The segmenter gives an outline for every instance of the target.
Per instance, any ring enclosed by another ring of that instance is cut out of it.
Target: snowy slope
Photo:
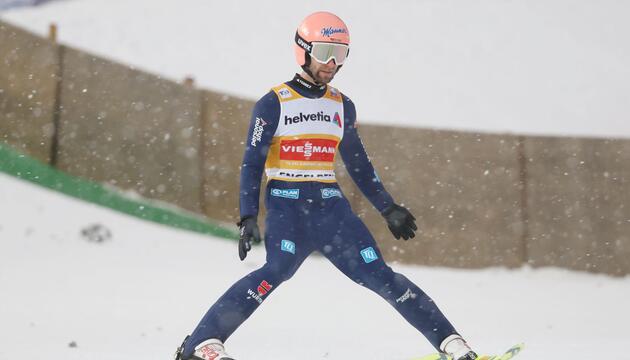
[[[630,137],[630,45],[628,41],[630,1],[544,0],[520,1],[487,0],[471,1],[375,1],[338,0],[334,2],[282,0],[275,1],[139,0],[66,0],[35,8],[19,8],[0,14],[2,18],[41,34],[46,33],[50,21],[59,23],[60,41],[178,80],[192,74],[200,86],[258,99],[272,86],[289,78],[298,70],[293,58],[292,41],[297,24],[308,13],[322,9],[334,11],[347,21],[352,33],[352,52],[334,84],[356,101],[360,121],[424,127],[537,134]]]
[[[264,250],[256,247],[245,262],[238,261],[235,243],[177,230],[127,217],[0,174],[0,359],[167,359],[182,339],[196,324],[208,307],[231,283],[264,263]],[[395,269],[417,282],[430,294],[475,347],[483,351],[499,351],[521,340],[528,344],[520,359],[590,359],[616,356],[620,344],[627,343],[627,325],[630,319],[625,303],[630,294],[630,278],[616,279],[601,275],[584,274],[555,269],[519,270],[492,269],[477,271],[440,269],[395,265]],[[404,360],[433,351],[429,344],[384,301],[344,277],[321,257],[310,257],[294,278],[280,287],[228,342],[229,350],[240,359],[323,359],[334,360],[363,359]],[[95,222],[111,230],[112,238],[102,243],[89,242],[80,237],[81,230]]]

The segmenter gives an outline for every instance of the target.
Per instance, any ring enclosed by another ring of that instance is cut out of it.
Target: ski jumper
[[[438,349],[441,341],[457,332],[430,298],[417,286],[404,276],[395,272],[386,264],[374,239],[364,224],[352,211],[348,201],[336,182],[333,166],[336,155],[340,154],[351,177],[377,210],[382,211],[395,202],[384,188],[365,151],[357,132],[355,107],[352,101],[333,87],[314,85],[297,75],[294,79],[274,88],[256,103],[252,114],[241,171],[240,198],[241,217],[257,217],[262,173],[266,172],[268,180],[265,191],[266,223],[264,240],[266,251],[266,263],[234,284],[209,310],[186,342],[184,356],[191,355],[196,345],[207,339],[216,338],[224,342],[263,302],[283,282],[291,278],[305,259],[314,251],[318,251],[351,280],[370,289],[382,297]]]

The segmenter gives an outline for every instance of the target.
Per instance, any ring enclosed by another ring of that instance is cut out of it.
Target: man
[[[275,87],[257,102],[253,111],[242,165],[240,189],[240,226],[239,258],[244,260],[254,241],[261,241],[257,220],[262,172],[266,172],[268,183],[265,191],[266,219],[265,246],[267,253],[266,263],[234,284],[209,310],[193,333],[184,340],[176,355],[177,360],[199,359],[233,360],[225,351],[223,344],[227,339],[281,283],[289,279],[313,251],[319,251],[349,278],[381,295],[412,325],[416,328],[439,350],[458,360],[473,360],[477,357],[428,296],[412,282],[386,265],[375,241],[363,223],[354,213],[335,180],[334,161],[336,154],[340,154],[353,180],[384,218],[394,236],[406,240],[415,236],[415,218],[407,209],[396,204],[379,179],[365,151],[357,132],[355,107],[351,100],[329,84],[348,56],[350,40],[348,29],[342,20],[329,12],[318,12],[308,16],[300,25],[295,36],[295,56],[303,72],[287,82]]]

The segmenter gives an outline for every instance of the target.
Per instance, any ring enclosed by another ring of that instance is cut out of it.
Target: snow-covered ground
[[[260,97],[272,86],[290,78],[297,69],[292,52],[292,40],[297,25],[305,15],[318,9],[337,12],[350,26],[352,41],[351,56],[334,83],[356,102],[360,121],[424,127],[535,134],[630,137],[630,42],[629,1],[609,0],[532,0],[524,1],[478,0],[417,1],[413,0],[382,1],[372,0],[303,1],[287,0],[268,1],[148,0],[65,0],[34,8],[21,8],[2,13],[0,17],[44,35],[50,22],[58,22],[60,41],[178,80],[192,74],[200,86],[254,98]]]
[[[264,263],[264,250],[256,247],[245,262],[239,262],[235,242],[177,230],[132,218],[0,174],[0,359],[62,359],[66,360],[167,359],[186,334],[191,331],[213,301],[237,279]],[[397,265],[393,267],[416,282],[428,292],[476,348],[485,352],[500,351],[523,340],[527,347],[520,359],[628,359],[618,352],[627,342],[627,325],[630,321],[627,300],[630,296],[630,278],[613,278],[555,269],[518,269],[457,270]],[[286,360],[305,359],[347,360],[351,359],[406,360],[432,351],[430,345],[383,300],[347,279],[322,257],[310,257],[292,280],[282,285],[227,343],[231,352],[240,359]],[[109,229],[113,237],[101,243],[88,242],[81,235],[81,230],[93,224],[99,224]]]

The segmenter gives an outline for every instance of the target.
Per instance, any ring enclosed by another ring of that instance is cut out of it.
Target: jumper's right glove
[[[257,224],[256,218],[252,217],[246,217],[241,219],[237,224],[240,230],[239,246],[239,257],[241,261],[245,259],[247,255],[247,252],[251,250],[251,242],[253,241],[257,243],[261,241],[260,233],[259,228]]]
[[[401,237],[405,240],[415,237],[415,231],[417,227],[415,223],[415,217],[405,208],[396,204],[392,204],[381,213],[386,220],[388,225],[388,227],[396,239],[400,239]]]

